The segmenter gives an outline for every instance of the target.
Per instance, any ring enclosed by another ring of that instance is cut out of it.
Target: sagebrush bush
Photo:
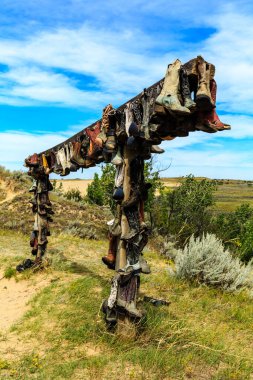
[[[253,288],[252,267],[251,263],[245,265],[237,258],[233,258],[229,251],[225,250],[221,241],[214,234],[206,234],[206,235],[196,239],[192,235],[188,244],[183,250],[179,250],[175,259],[176,271],[177,277],[197,281],[200,283],[204,283],[212,286],[219,287],[224,290],[233,291],[244,288]]]
[[[72,221],[74,222],[69,222],[68,226],[63,230],[63,233],[74,236],[84,239],[95,240],[99,240],[98,235],[96,230],[90,226],[84,225],[81,223],[77,221]]]
[[[175,241],[171,240],[167,239],[169,240],[164,241],[160,249],[160,253],[167,258],[174,260],[175,260],[176,256],[178,252],[178,251],[175,247],[176,244]]]

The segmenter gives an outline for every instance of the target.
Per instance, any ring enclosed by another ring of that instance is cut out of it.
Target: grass
[[[83,205],[61,199],[56,193],[51,193],[56,213],[48,248],[48,255],[53,264],[42,275],[49,279],[49,284],[30,301],[29,310],[12,328],[8,333],[0,333],[0,379],[37,380],[85,379],[120,380],[179,380],[183,379],[210,380],[251,380],[253,373],[253,304],[246,293],[234,294],[225,293],[218,290],[181,281],[170,275],[168,269],[170,263],[156,253],[153,247],[145,252],[145,257],[151,265],[152,273],[148,276],[141,275],[140,307],[146,309],[146,317],[137,325],[119,322],[117,330],[113,333],[107,330],[100,309],[102,300],[108,297],[112,273],[101,262],[101,258],[107,250],[107,242],[103,240],[106,233],[105,221],[110,219],[108,212],[98,207]],[[33,219],[28,201],[29,194],[20,194],[12,201],[0,206],[0,252],[0,269],[7,279],[13,277],[15,265],[30,256],[29,235]],[[223,181],[218,187],[215,211],[231,211],[244,201],[251,202],[251,185],[245,181]],[[170,306],[155,307],[142,301],[144,295],[171,300]],[[28,271],[15,276],[15,280],[28,284],[40,278],[41,274]],[[20,349],[17,353],[13,344],[13,353],[10,357],[1,350],[1,342],[11,340],[14,336]],[[87,239],[86,229],[95,229],[97,240]],[[82,237],[73,235],[76,230]],[[19,214],[20,222],[16,221]]]
[[[55,279],[32,299],[29,310],[20,322],[12,328],[12,333],[18,336],[20,345],[32,342],[32,348],[13,360],[0,357],[0,379],[44,379],[122,379],[173,379],[248,380],[253,372],[253,334],[252,330],[253,318],[253,304],[246,294],[230,294],[178,280],[168,274],[168,263],[153,251],[146,251],[145,256],[151,265],[152,275],[141,277],[140,307],[147,309],[146,317],[136,326],[119,323],[119,327],[114,334],[107,330],[100,312],[101,301],[109,295],[111,272],[101,264],[101,257],[107,249],[107,242],[87,240],[64,235],[50,238],[49,255],[53,263],[47,274]],[[171,305],[158,307],[141,301],[144,295],[171,300]],[[0,245],[8,237],[5,230],[0,237]],[[14,234],[14,240],[22,240],[22,235]],[[15,262],[16,249],[14,245],[12,257]],[[64,281],[58,281],[59,273]],[[35,279],[38,274],[32,273]]]

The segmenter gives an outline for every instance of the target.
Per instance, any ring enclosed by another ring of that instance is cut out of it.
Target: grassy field
[[[248,203],[253,206],[253,181],[233,180],[217,180],[217,191],[215,194],[215,200],[216,204],[214,208],[215,211],[222,211],[226,212],[233,211],[242,203]],[[57,187],[61,182],[63,191],[67,191],[71,189],[79,189],[82,195],[86,195],[87,191],[88,184],[92,182],[91,180],[57,180]],[[162,178],[162,182],[166,188],[173,189],[180,185],[180,178],[174,177],[176,178]]]
[[[249,181],[223,180],[223,184],[219,183],[217,191],[215,194],[215,202],[216,200],[215,210],[224,211],[226,212],[233,211],[239,206],[243,203],[248,203],[253,207],[253,188],[252,183],[253,182]]]
[[[51,236],[48,254],[53,264],[42,273],[28,272],[16,275],[17,284],[28,288],[35,283],[45,282],[44,288],[38,290],[30,300],[25,314],[14,323],[9,330],[2,331],[0,335],[0,379],[36,379],[40,380],[81,379],[124,379],[177,380],[181,379],[212,380],[250,380],[253,375],[253,304],[246,294],[227,294],[217,290],[180,281],[170,274],[171,264],[155,252],[147,249],[144,253],[152,268],[152,274],[148,276],[141,275],[140,307],[147,310],[146,317],[136,326],[120,323],[118,329],[114,334],[107,331],[100,311],[101,301],[108,296],[112,273],[101,263],[101,256],[106,252],[107,241],[85,240],[67,235]],[[27,256],[29,250],[27,238],[19,233],[7,231],[0,231],[1,258],[0,268],[3,272],[11,266],[15,266],[21,259]],[[164,298],[172,302],[170,306],[155,307],[142,301],[144,295]],[[5,286],[15,279],[3,279]]]

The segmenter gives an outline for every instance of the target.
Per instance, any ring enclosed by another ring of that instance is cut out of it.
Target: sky
[[[178,58],[184,63],[200,54],[216,67],[215,78],[218,86],[217,101],[217,113],[222,121],[231,124],[232,130],[211,134],[200,132],[190,133],[188,137],[184,137],[162,143],[165,153],[156,157],[156,168],[165,170],[161,175],[169,177],[191,175],[215,178],[253,179],[253,32],[253,1],[183,0],[130,1],[115,0],[99,1],[71,0],[1,0],[0,25],[0,164],[11,170],[24,170],[23,161],[28,155],[56,145],[101,117],[103,107],[110,103],[117,107],[164,76],[167,65]],[[99,168],[90,169],[71,174],[72,178],[91,178]]]

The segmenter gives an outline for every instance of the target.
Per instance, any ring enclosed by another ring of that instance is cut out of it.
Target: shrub
[[[66,191],[63,195],[66,199],[75,201],[76,202],[80,202],[84,199],[83,198],[79,189],[73,189]]]
[[[184,246],[193,233],[196,237],[201,235],[205,232],[207,232],[210,225],[211,215],[209,209],[214,203],[214,198],[213,194],[217,187],[216,182],[205,179],[199,180],[195,179],[191,174],[181,181],[181,185],[168,194],[168,206],[169,210],[168,215],[168,229],[169,233],[175,236],[180,248]]]
[[[237,258],[233,258],[229,251],[225,250],[221,241],[214,234],[207,234],[204,236],[195,239],[192,235],[188,244],[183,250],[179,250],[175,260],[176,268],[176,273],[178,277],[217,287],[219,287],[224,290],[233,291],[243,288],[253,288],[253,282],[251,273],[253,269],[251,263],[245,265]]]
[[[224,243],[225,247],[230,248],[236,255],[240,257],[242,261],[246,262],[250,261],[253,257],[253,209],[248,203],[242,204],[233,212],[227,214],[223,213],[213,218],[212,225],[212,232],[220,238]]]
[[[94,240],[98,240],[98,231],[96,231],[96,229],[89,225],[89,226],[83,224],[77,221],[72,221],[74,222],[69,222],[68,226],[62,232],[68,235],[75,236],[84,239]]]
[[[9,279],[14,276],[16,275],[16,269],[12,268],[13,267],[9,267],[5,269],[4,276],[5,278]]]

